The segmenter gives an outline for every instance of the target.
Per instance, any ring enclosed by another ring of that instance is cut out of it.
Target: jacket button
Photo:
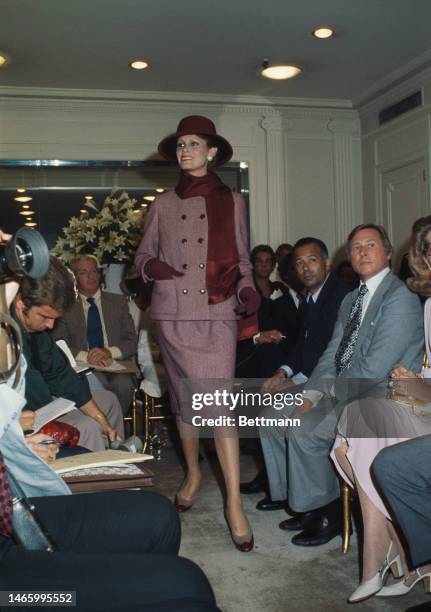
[[[200,219],[204,219],[205,218],[205,214],[201,214],[200,217]]]
[[[183,294],[187,294],[188,293],[188,289],[184,289],[182,290]]]
[[[187,243],[187,239],[185,238],[183,238],[181,242],[184,244]]]
[[[200,289],[200,293],[203,294],[205,294],[206,293],[206,289]]]
[[[188,215],[184,214],[182,216],[181,214],[181,219],[184,220],[188,217],[186,216]]]
[[[198,241],[198,243],[203,243],[204,239],[203,238],[199,238]]]
[[[188,265],[186,264],[184,264],[183,263],[182,268],[186,270],[188,267]]]
[[[201,263],[199,265],[200,270],[201,269],[205,268],[205,264]]]

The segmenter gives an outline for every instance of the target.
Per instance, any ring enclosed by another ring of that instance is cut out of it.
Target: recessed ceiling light
[[[91,195],[86,195],[85,198],[85,200],[93,200],[93,196]]]
[[[84,214],[88,214],[88,211],[85,209],[80,209],[80,213]]]
[[[17,192],[20,193],[25,193],[26,191],[26,189],[24,188],[17,188]]]
[[[298,66],[286,64],[276,64],[270,65],[268,60],[264,60],[260,71],[261,75],[266,78],[278,80],[290,79],[298,75],[303,71]]]
[[[32,216],[34,213],[34,211],[26,210],[22,210],[24,211],[20,211],[19,214],[25,216]]]
[[[28,209],[31,207],[27,204],[23,204],[22,207],[24,209]]]
[[[146,69],[149,65],[146,61],[142,60],[134,60],[129,63],[129,67],[136,70],[141,70]]]
[[[28,227],[33,227],[37,226],[37,223],[35,222],[26,222],[24,225]]]
[[[161,193],[165,192],[164,191],[164,188],[156,188],[156,192]]]
[[[247,169],[248,167],[248,163],[244,161],[240,161],[240,164],[239,165],[241,169]]]
[[[0,54],[0,67],[1,67],[5,66],[8,62],[8,57],[4,54]]]
[[[148,196],[144,196],[144,198],[143,199],[148,201],[151,202],[155,200],[155,196],[149,195]]]
[[[25,203],[30,202],[33,198],[29,196],[17,196],[19,197],[15,197],[14,200],[20,203]]]
[[[327,26],[323,26],[325,27],[320,27],[313,30],[312,35],[317,38],[322,39],[326,39],[332,37],[335,33],[335,31],[331,28]]]

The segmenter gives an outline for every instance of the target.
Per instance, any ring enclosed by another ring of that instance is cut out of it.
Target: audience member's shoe
[[[338,535],[342,535],[343,524],[342,515],[341,501],[339,498],[324,506],[313,511],[313,517],[302,532],[296,535],[292,539],[292,543],[301,546],[319,546],[328,542]]]
[[[405,595],[419,582],[423,580],[426,593],[431,593],[431,572],[423,574],[420,573],[419,569],[414,570],[414,579],[412,579],[412,575],[407,576],[402,580],[388,586],[383,587],[378,593],[377,596],[382,597],[391,597]]]
[[[240,484],[240,490],[241,494],[245,494],[245,495],[265,492],[267,487],[267,483],[265,473],[261,470],[251,481]]]
[[[283,521],[278,525],[281,530],[294,531],[300,531],[305,529],[310,522],[314,515],[313,512],[308,512],[304,513],[298,514],[290,518]]]
[[[286,508],[287,504],[287,500],[274,501],[269,497],[266,496],[261,500],[257,503],[256,508],[258,510],[265,511],[269,511],[282,510]]]
[[[189,500],[184,499],[179,493],[175,496],[174,502],[175,508],[178,513],[183,513],[191,509],[195,501],[195,499]]]
[[[380,596],[380,593],[386,588],[390,589],[392,587],[383,587],[383,583],[387,572],[391,569],[394,576],[399,576],[403,573],[400,556],[399,554],[391,559],[392,540],[389,547],[386,557],[378,573],[370,579],[361,583],[348,599],[348,603],[355,603],[367,599],[373,595]],[[400,582],[395,585],[391,586],[396,586],[400,584]]]

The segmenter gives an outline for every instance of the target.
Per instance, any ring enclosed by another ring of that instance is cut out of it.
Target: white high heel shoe
[[[355,603],[366,599],[380,592],[383,587],[383,582],[387,572],[391,569],[392,572],[395,577],[401,577],[403,573],[401,561],[399,553],[394,559],[390,560],[389,559],[392,546],[392,542],[391,542],[384,561],[380,569],[376,575],[364,582],[360,584],[348,599],[348,603]]]
[[[431,571],[423,575],[419,573],[418,569],[415,569],[416,578],[409,587],[405,582],[405,580],[399,581],[389,586],[383,587],[377,594],[377,596],[382,597],[388,597],[401,596],[407,594],[416,584],[422,580],[424,581],[425,593],[431,593]]]

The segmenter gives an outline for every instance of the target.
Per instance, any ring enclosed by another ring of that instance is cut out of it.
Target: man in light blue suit
[[[341,532],[342,523],[339,495],[339,483],[329,456],[334,439],[339,415],[345,404],[360,396],[385,395],[387,388],[387,379],[392,369],[399,363],[412,370],[420,369],[423,352],[423,316],[419,299],[390,271],[389,264],[393,248],[383,227],[365,223],[353,229],[348,238],[347,247],[351,262],[361,281],[360,286],[346,296],[341,305],[332,338],[305,386],[304,403],[297,411],[301,419],[301,428],[290,428],[288,450],[288,477],[289,505],[294,511],[305,514],[296,519],[296,528],[304,530],[291,540],[295,545],[316,546],[327,542]]]

